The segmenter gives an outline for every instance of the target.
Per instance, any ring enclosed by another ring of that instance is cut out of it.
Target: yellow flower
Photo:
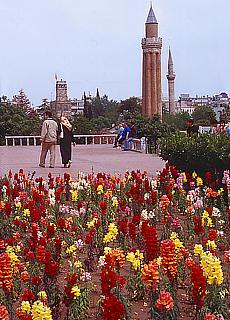
[[[21,208],[21,202],[19,201],[18,200],[15,204],[17,210],[20,210]]]
[[[98,220],[99,219],[95,217],[89,222],[87,222],[87,227],[89,228],[93,228],[97,222]]]
[[[103,240],[105,243],[110,242],[115,240],[118,233],[118,230],[115,224],[114,223],[110,223],[108,229],[108,233],[105,235]]]
[[[81,295],[81,293],[79,287],[76,285],[74,285],[71,290],[72,291],[70,292],[74,294],[74,299],[75,299]]]
[[[204,251],[203,252],[203,248],[201,244],[195,244],[194,249],[194,253],[197,257],[197,255],[201,255]]]
[[[112,200],[112,206],[117,207],[119,203],[117,199],[117,197],[113,197]]]
[[[209,215],[209,214],[205,209],[204,212],[202,214],[202,223],[203,227],[205,225],[205,221],[207,222],[207,226],[210,227],[214,226],[213,225],[212,220]]]
[[[202,186],[203,185],[203,181],[202,178],[198,177],[197,178],[196,180],[197,186]]]
[[[194,171],[192,175],[193,178],[195,179],[197,176],[196,172]]]
[[[162,262],[162,257],[159,256],[156,260],[156,264],[159,266],[161,266]]]
[[[104,191],[103,190],[103,186],[102,185],[98,185],[97,190],[98,195],[102,194]]]
[[[222,188],[221,187],[218,191],[218,195],[219,195],[224,192],[224,189]]]
[[[143,259],[144,258],[143,253],[142,253],[138,250],[136,250],[135,254],[134,252],[130,252],[127,254],[126,259],[127,261],[131,262],[132,265],[135,270],[140,270],[141,264],[141,262]]]
[[[204,270],[205,275],[207,278],[208,285],[209,284],[215,284],[219,285],[223,283],[223,274],[221,265],[221,261],[217,257],[213,256],[211,252],[207,251],[207,252],[202,253],[200,257],[201,261],[201,264]]]
[[[207,240],[207,243],[206,244],[208,248],[215,249],[217,248],[217,244],[216,246],[215,241]]]
[[[28,209],[24,209],[23,212],[23,216],[27,217],[28,216],[29,218],[30,214],[30,210]]]
[[[10,246],[7,246],[6,251],[6,252],[10,258],[12,266],[14,266],[16,262],[19,262],[19,260],[17,256],[14,251],[14,248]]]
[[[29,301],[22,301],[21,304],[21,310],[23,314],[29,314],[31,310],[31,307]]]
[[[50,308],[46,306],[40,301],[37,301],[33,303],[32,310],[32,319],[35,320],[52,320],[52,316]]]
[[[82,268],[82,262],[78,260],[74,263],[74,266],[77,268]]]
[[[187,178],[185,173],[183,173],[184,179],[184,183],[188,182],[187,181]]]
[[[71,245],[70,247],[66,249],[66,253],[69,254],[74,253],[77,249],[75,245],[76,244]]]
[[[112,251],[112,248],[108,247],[105,247],[104,250],[104,254],[106,255]]]
[[[180,251],[180,249],[184,248],[183,244],[178,237],[178,234],[176,232],[172,232],[170,238],[174,243],[177,253],[181,252]]]
[[[44,299],[47,300],[47,295],[45,291],[40,291],[39,293],[38,291],[38,296],[40,299]]]
[[[78,191],[76,190],[70,190],[72,198],[72,201],[77,201],[78,199]]]

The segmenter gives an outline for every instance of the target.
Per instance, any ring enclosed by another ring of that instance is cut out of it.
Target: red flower
[[[106,320],[118,320],[122,318],[122,317],[125,313],[125,308],[123,304],[112,294],[111,294],[107,296],[106,296],[104,300],[103,307],[104,311],[103,312],[103,319]]]
[[[211,172],[206,172],[205,175],[205,180],[207,184],[210,184],[212,180],[212,176]]]
[[[118,221],[118,224],[120,232],[124,234],[125,236],[127,233],[127,219],[122,220]]]
[[[217,230],[213,229],[211,229],[210,231],[209,229],[208,236],[209,240],[214,241],[217,239],[218,235],[218,234]]]
[[[117,285],[121,285],[122,287],[125,283],[125,281],[124,277],[118,275],[113,271],[112,271],[110,267],[108,270],[104,269],[102,269],[101,274],[101,283],[102,293],[103,295],[107,295],[110,294],[111,290],[117,286]]]
[[[93,240],[93,238],[95,234],[95,230],[93,229],[92,228],[86,236],[85,239],[85,243],[87,244],[91,244]]]
[[[195,216],[193,217],[194,227],[194,232],[198,235],[199,235],[203,233],[204,233],[204,228],[202,224],[202,220],[201,217],[197,216]]]
[[[45,265],[45,272],[49,277],[53,277],[52,278],[57,276],[59,271],[59,266],[57,262],[56,261],[48,260]]]
[[[104,214],[105,214],[107,209],[107,205],[106,202],[102,201],[100,201],[100,205],[101,213]]]
[[[45,249],[42,245],[38,245],[36,252],[36,257],[39,262],[44,263],[45,263]]]
[[[3,320],[9,320],[9,315],[6,307],[5,306],[0,304],[0,319]]]
[[[30,289],[26,288],[28,289],[25,289],[21,297],[22,300],[26,301],[30,301],[35,299],[35,297],[33,293]]]
[[[42,282],[41,278],[37,276],[33,276],[31,280],[31,284],[34,285],[40,285]]]
[[[191,281],[193,284],[192,294],[193,296],[194,302],[199,310],[200,309],[201,309],[203,305],[203,298],[205,297],[206,293],[206,277],[204,276],[202,267],[200,265],[196,265],[195,262],[191,261],[190,261],[189,265],[187,262],[188,269],[189,268],[191,272],[190,278],[191,276]]]
[[[136,225],[132,222],[131,221],[128,225],[129,231],[129,235],[132,240],[135,240],[136,238]]]
[[[157,257],[158,251],[158,244],[156,228],[155,226],[150,226],[147,221],[144,221],[142,225],[142,227],[141,232],[145,242],[146,252],[146,254],[148,261],[152,261]]]
[[[62,231],[66,226],[65,219],[64,218],[60,218],[58,221],[58,226]]]

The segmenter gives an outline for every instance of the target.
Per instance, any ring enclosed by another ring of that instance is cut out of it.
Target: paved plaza
[[[47,168],[42,168],[38,167],[40,151],[40,146],[34,146],[0,147],[0,176],[6,175],[10,169],[14,172],[17,172],[22,167],[26,173],[35,171],[37,176],[41,176],[46,177],[49,172],[52,172],[54,176],[63,175],[64,172],[70,172],[71,176],[76,176],[79,171],[87,173],[97,172],[123,173],[127,170],[135,170],[140,169],[141,171],[146,170],[151,175],[155,175],[156,171],[161,169],[164,167],[164,163],[158,156],[129,151],[128,152],[124,152],[119,149],[112,148],[112,145],[78,145],[73,148],[72,165],[70,169],[65,169],[62,167],[58,145],[56,149],[56,167],[53,169],[49,169],[48,166],[49,154],[46,160],[47,164]]]

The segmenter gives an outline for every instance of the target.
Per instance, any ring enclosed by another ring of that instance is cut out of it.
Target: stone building
[[[56,96],[55,100],[50,102],[50,108],[53,114],[59,117],[64,114],[67,116],[71,115],[71,101],[68,97],[67,82],[61,79],[56,81]]]
[[[52,112],[55,116],[59,117],[62,115],[64,115],[68,117],[72,116],[75,114],[83,114],[84,112],[84,107],[85,101],[83,95],[81,99],[73,98],[75,99],[70,99],[68,96],[68,86],[66,81],[62,79],[60,80],[56,80],[56,95],[55,100],[50,102],[50,108]],[[87,97],[88,100],[92,99],[91,98],[91,96]]]
[[[162,106],[161,83],[161,59],[162,39],[158,35],[158,23],[151,5],[145,26],[145,38],[142,39],[143,60],[142,77],[142,114],[146,116],[151,118],[155,114],[159,114],[162,118]]]

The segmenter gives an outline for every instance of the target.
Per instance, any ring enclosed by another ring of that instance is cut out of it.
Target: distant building
[[[82,96],[81,99],[73,98],[75,99],[70,99],[68,96],[68,88],[67,83],[65,80],[61,79],[62,80],[56,80],[56,95],[55,100],[51,101],[50,104],[50,108],[53,114],[59,117],[62,115],[68,116],[72,116],[76,114],[84,114],[85,101],[90,102],[91,102],[92,98],[90,94],[87,96]]]
[[[205,96],[201,96],[195,95],[197,96],[193,97],[188,94],[181,94],[179,98],[176,102],[176,112],[188,112],[191,116],[196,107],[205,106],[209,106],[213,109],[216,114],[216,117],[218,121],[220,120],[221,116],[224,111],[230,104],[230,98],[227,93],[223,92],[219,94],[212,96],[207,95]]]

